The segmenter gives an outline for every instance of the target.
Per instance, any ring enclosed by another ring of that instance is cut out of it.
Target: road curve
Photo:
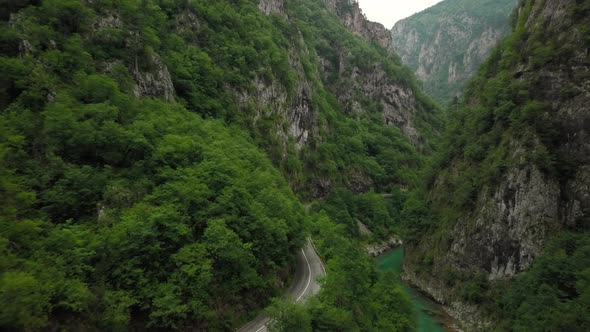
[[[317,278],[325,275],[325,269],[322,262],[317,253],[311,239],[308,239],[305,245],[297,255],[297,264],[294,279],[292,284],[286,293],[294,302],[303,303],[309,298],[317,294],[321,290]],[[253,320],[241,327],[237,332],[263,332],[267,331],[266,325],[270,320],[268,316],[261,314]]]

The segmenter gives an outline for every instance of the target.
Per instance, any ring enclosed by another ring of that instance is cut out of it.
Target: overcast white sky
[[[386,28],[391,29],[398,20],[408,17],[415,13],[419,12],[441,1],[442,0],[358,0],[361,8],[369,20],[378,22],[383,24]]]

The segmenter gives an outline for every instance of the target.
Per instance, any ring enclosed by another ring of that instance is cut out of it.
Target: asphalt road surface
[[[317,281],[318,277],[325,276],[325,269],[310,239],[308,239],[306,245],[302,248],[297,257],[297,265],[293,282],[286,294],[292,298],[295,302],[303,303],[309,298],[317,294],[320,290],[320,286]],[[267,331],[266,325],[269,321],[269,317],[262,314],[240,328],[237,332],[263,332]]]

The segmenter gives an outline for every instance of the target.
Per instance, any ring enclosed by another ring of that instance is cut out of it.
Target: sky
[[[369,20],[378,22],[383,24],[386,28],[391,29],[397,21],[410,16],[415,13],[419,12],[441,1],[442,0],[358,0],[361,8]]]

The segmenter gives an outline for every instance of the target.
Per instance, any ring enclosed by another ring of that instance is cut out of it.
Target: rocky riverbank
[[[399,247],[399,246],[403,245],[403,240],[396,235],[393,235],[387,240],[379,243],[366,245],[365,249],[368,254],[372,257],[376,257],[384,253],[388,250]]]

